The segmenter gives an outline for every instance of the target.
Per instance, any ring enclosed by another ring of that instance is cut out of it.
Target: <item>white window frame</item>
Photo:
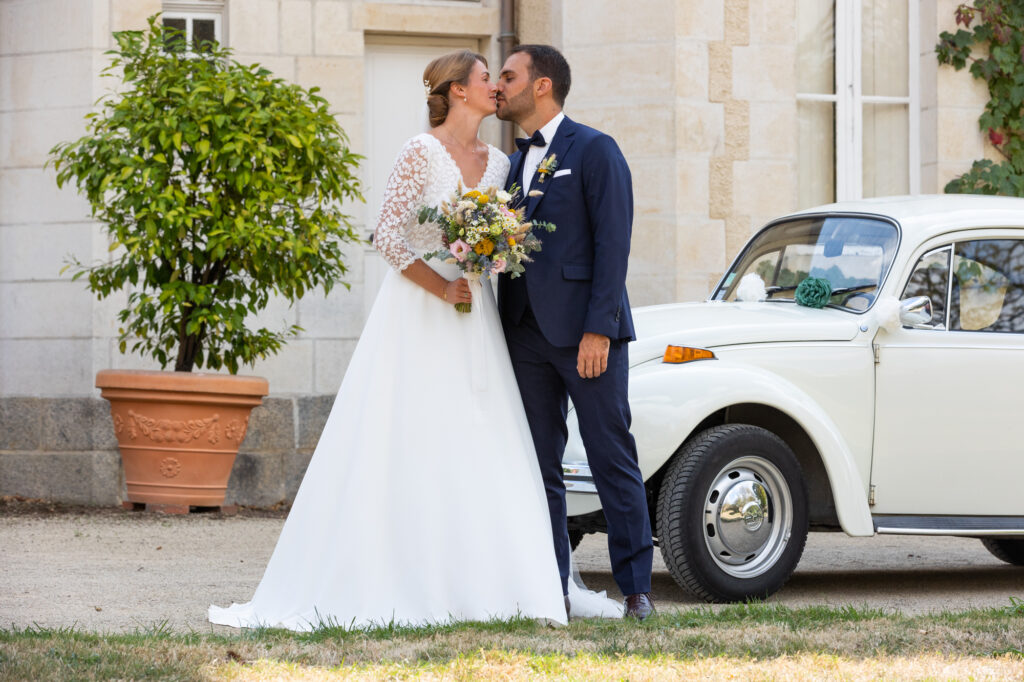
[[[835,94],[797,93],[797,102],[829,102],[835,105],[835,201],[857,200],[863,198],[863,120],[864,104],[905,104],[908,109],[908,188],[910,194],[919,194],[921,178],[920,157],[920,61],[919,49],[920,29],[920,0],[907,0],[908,32],[908,96],[902,97],[871,95],[864,95],[862,91],[861,0],[835,0]]]
[[[181,0],[173,2],[164,1],[161,19],[184,19],[186,23],[185,38],[187,50],[191,52],[193,43],[193,20],[212,20],[214,24],[214,37],[220,45],[225,46],[225,38],[226,32],[224,28],[225,20],[224,1],[198,0],[190,1]]]

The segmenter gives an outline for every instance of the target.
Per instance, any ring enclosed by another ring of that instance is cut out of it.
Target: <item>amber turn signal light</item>
[[[714,353],[705,349],[668,345],[663,358],[663,363],[680,364],[698,360],[715,359]]]

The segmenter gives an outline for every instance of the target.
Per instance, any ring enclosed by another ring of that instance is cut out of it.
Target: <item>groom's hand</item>
[[[608,354],[610,345],[609,337],[591,332],[585,332],[579,345],[578,362],[578,373],[583,378],[595,378],[604,373],[607,369]]]

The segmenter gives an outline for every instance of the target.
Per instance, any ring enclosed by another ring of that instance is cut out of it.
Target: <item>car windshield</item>
[[[736,301],[740,282],[747,274],[754,273],[764,282],[767,301],[793,301],[796,288],[807,277],[824,278],[831,284],[832,292],[828,305],[856,312],[867,310],[873,303],[879,287],[894,258],[898,241],[898,230],[891,222],[865,216],[821,216],[795,219],[776,224],[764,230],[752,239],[712,296],[713,300]]]

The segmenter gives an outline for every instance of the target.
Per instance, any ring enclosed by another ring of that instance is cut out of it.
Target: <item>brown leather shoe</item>
[[[639,594],[628,595],[625,599],[625,610],[624,617],[629,618],[634,618],[640,621],[655,613],[655,608],[649,593],[637,593]]]

